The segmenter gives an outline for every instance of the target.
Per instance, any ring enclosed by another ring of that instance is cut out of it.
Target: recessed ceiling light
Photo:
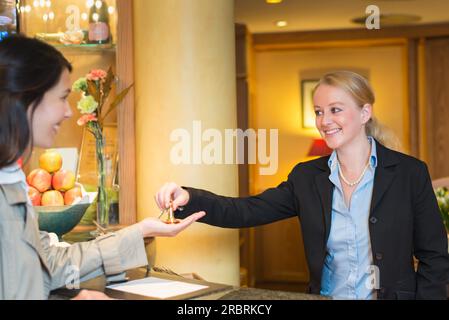
[[[287,21],[283,20],[278,20],[280,21],[276,21],[275,23],[277,27],[286,27],[288,25]]]
[[[421,17],[416,15],[402,14],[386,14],[382,15],[381,13],[380,18],[380,27],[384,26],[401,25],[411,24],[417,22],[421,20]],[[351,20],[353,23],[365,25],[365,24],[367,17],[359,17]]]
[[[282,2],[282,0],[265,0],[267,4],[277,4]]]

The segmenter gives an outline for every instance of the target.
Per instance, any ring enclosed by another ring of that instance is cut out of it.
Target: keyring
[[[165,223],[168,224],[176,224],[180,223],[180,221],[174,218],[173,202],[171,201],[170,200],[169,208],[163,209],[160,214],[158,219],[162,219],[160,218],[165,214],[163,213],[167,213],[167,217],[165,220],[161,220]]]

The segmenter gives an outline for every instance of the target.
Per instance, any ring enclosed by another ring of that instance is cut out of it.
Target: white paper
[[[126,283],[108,286],[108,288],[121,291],[153,298],[165,299],[188,293],[194,292],[203,289],[208,288],[208,286],[201,285],[182,282],[158,278],[156,277],[149,277],[143,279],[132,281]]]

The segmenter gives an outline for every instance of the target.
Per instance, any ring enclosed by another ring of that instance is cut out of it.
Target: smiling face
[[[328,146],[333,149],[338,149],[343,147],[355,140],[361,138],[366,137],[365,125],[371,117],[372,107],[370,104],[365,104],[362,108],[358,105],[348,92],[342,89],[331,85],[321,84],[316,90],[313,99],[316,117],[316,126],[322,136],[325,140]]]
[[[31,125],[33,138],[33,144],[38,147],[45,148],[50,148],[53,144],[55,137],[59,130],[61,123],[72,116],[72,112],[67,99],[71,91],[71,86],[69,70],[64,69],[59,80],[55,86],[46,92],[42,100],[36,108],[33,116]],[[31,115],[29,113],[27,118],[31,119]]]

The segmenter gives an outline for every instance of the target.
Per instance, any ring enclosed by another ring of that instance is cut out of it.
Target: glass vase
[[[97,231],[99,234],[103,234],[107,232],[109,225],[109,204],[107,191],[106,172],[105,139],[102,132],[99,132],[96,138],[96,154],[98,177],[98,183],[97,206],[97,220],[96,218],[97,226]]]

